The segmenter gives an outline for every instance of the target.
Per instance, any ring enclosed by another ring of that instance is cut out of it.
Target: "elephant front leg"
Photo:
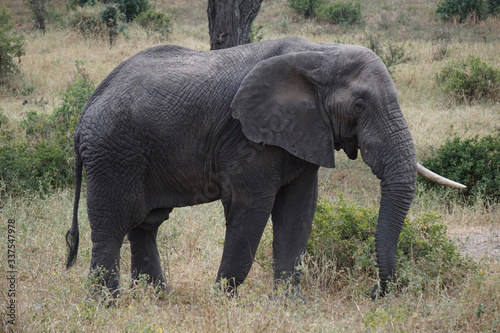
[[[158,252],[156,239],[158,228],[154,228],[154,230],[146,230],[140,227],[137,227],[128,232],[128,237],[131,247],[131,274],[134,282],[143,279],[152,284],[156,287],[163,288],[166,286],[161,265],[160,257]]]
[[[267,198],[260,198],[247,194],[237,199],[233,194],[232,199],[223,200],[226,217],[226,233],[223,253],[221,262],[217,277],[217,283],[221,283],[225,280],[225,285],[221,286],[230,297],[236,296],[237,286],[243,283],[249,272],[253,263],[257,248],[271,212],[273,201],[272,195]]]
[[[286,297],[293,298],[297,298],[305,301],[306,299],[299,286],[301,273],[297,268],[300,263],[301,257],[304,254],[311,229],[317,201],[317,172],[303,176],[299,179],[281,188],[277,195],[273,209],[272,214],[274,237],[273,243],[274,265],[274,276],[276,289],[285,288],[284,292]]]

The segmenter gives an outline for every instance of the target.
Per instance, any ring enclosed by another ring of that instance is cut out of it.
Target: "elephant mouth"
[[[359,147],[357,143],[352,142],[350,143],[345,143],[341,145],[348,158],[352,160],[356,160],[358,156],[358,151]]]

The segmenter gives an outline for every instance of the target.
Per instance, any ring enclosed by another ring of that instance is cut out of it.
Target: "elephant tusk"
[[[446,178],[437,174],[433,172],[421,165],[421,164],[417,163],[417,174],[429,180],[439,184],[454,188],[461,189],[468,188],[464,185]]]

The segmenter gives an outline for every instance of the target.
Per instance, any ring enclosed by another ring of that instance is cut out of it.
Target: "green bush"
[[[488,0],[486,1],[487,5],[487,8],[488,14],[496,16],[500,15],[500,0]]]
[[[467,201],[473,203],[476,198],[480,197],[484,201],[494,201],[498,202],[500,198],[500,130],[494,135],[489,135],[480,139],[476,137],[462,140],[457,136],[450,140],[437,149],[431,148],[431,156],[423,161],[423,165],[441,175],[448,178],[467,185],[467,189],[461,190],[461,197]],[[438,188],[440,186],[419,177],[419,182],[428,188]]]
[[[469,103],[476,100],[485,100],[500,101],[500,71],[493,68],[488,64],[484,62],[478,57],[470,56],[467,60],[449,63],[437,76],[438,83],[442,84],[445,92],[450,94],[455,100]]]
[[[376,263],[375,235],[378,213],[376,208],[364,208],[348,202],[342,198],[333,205],[324,198],[319,200],[317,207],[312,230],[307,247],[307,252],[313,264],[317,265],[331,263],[329,271],[322,273],[327,275],[331,281],[326,285],[333,285],[332,281],[342,284],[341,280],[347,281],[365,277],[376,278],[377,274]],[[426,284],[439,279],[440,286],[454,283],[463,273],[466,262],[459,254],[454,245],[446,236],[446,227],[439,223],[440,217],[432,212],[418,217],[411,221],[406,219],[403,226],[399,241],[397,254],[398,272],[398,282],[402,285],[412,285],[417,288],[424,288]]]
[[[0,108],[0,146],[6,145],[10,143],[13,140],[14,136],[13,130],[9,128],[9,121],[8,117],[3,114],[3,110],[4,109]]]
[[[356,1],[351,3],[335,2],[327,4],[321,7],[318,14],[318,17],[325,20],[333,24],[350,25],[362,22],[361,5],[359,2]]]
[[[73,169],[63,151],[47,142],[43,141],[38,143],[30,143],[24,142],[0,147],[0,182],[3,183],[0,187],[0,196],[21,194],[28,193],[48,193],[55,188],[64,186],[71,185],[73,180]]]
[[[320,7],[322,3],[322,0],[288,0],[288,6],[293,9],[299,14],[307,18],[313,17],[316,13],[316,12]]]
[[[48,193],[56,188],[73,184],[73,166],[74,162],[73,139],[73,134],[82,111],[87,101],[94,89],[90,83],[80,74],[77,79],[67,92],[63,93],[63,102],[61,107],[55,109],[50,115],[40,114],[34,111],[27,112],[26,119],[21,122],[21,127],[25,130],[27,142],[16,142],[0,147],[0,182],[4,184],[0,188],[0,195],[3,196],[8,193],[12,195],[26,193]]]
[[[107,8],[116,7],[122,16],[123,15],[126,21],[129,22],[133,21],[139,14],[149,9],[149,0],[76,0],[72,2],[74,8],[77,6],[84,7],[101,6],[106,5]]]
[[[9,75],[18,71],[17,66],[14,61],[14,58],[19,58],[25,54],[24,47],[24,40],[22,36],[19,36],[12,32],[13,25],[9,23],[10,18],[5,8],[0,6],[0,84],[6,83]]]
[[[155,11],[155,10],[151,8],[141,13],[136,17],[135,21],[142,27],[146,29],[149,35],[152,33],[157,33],[164,39],[168,38],[168,36],[171,32],[171,22],[167,15],[163,13]]]
[[[115,0],[110,2],[117,3],[119,11],[125,15],[127,22],[133,21],[139,14],[149,9],[149,0]]]
[[[379,56],[379,57],[386,66],[390,74],[392,74],[396,65],[407,62],[410,58],[407,54],[404,44],[397,44],[393,42],[381,43],[379,35],[367,34],[366,37],[367,44],[365,45]]]
[[[486,5],[485,0],[445,0],[439,3],[436,11],[440,16],[444,20],[457,19],[459,23],[464,22],[467,18],[472,17],[482,21],[486,16]]]
[[[102,20],[102,10],[105,8],[102,6],[98,6],[92,7],[87,6],[80,8],[78,8],[69,15],[68,20],[68,26],[77,30],[85,36],[90,37],[95,37],[104,35],[106,31],[106,27]]]

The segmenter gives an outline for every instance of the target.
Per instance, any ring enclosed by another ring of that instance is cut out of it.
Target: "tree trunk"
[[[222,49],[248,43],[250,42],[250,32],[252,23],[259,11],[262,0],[208,0],[208,8],[207,10],[209,25],[210,44],[211,50]]]

